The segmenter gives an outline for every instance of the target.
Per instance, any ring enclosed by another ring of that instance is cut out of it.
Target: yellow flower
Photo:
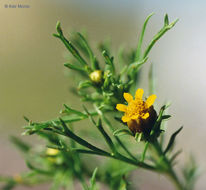
[[[128,103],[128,106],[127,106],[123,104],[118,104],[116,105],[116,109],[120,111],[125,112],[124,116],[122,117],[122,121],[125,122],[127,122],[128,126],[133,133],[139,132],[143,132],[145,127],[149,128],[148,127],[148,125],[151,124],[151,117],[153,122],[154,121],[156,117],[156,113],[152,106],[156,98],[156,95],[150,95],[146,101],[143,101],[142,97],[144,92],[143,89],[140,88],[136,90],[135,99],[133,99],[132,95],[128,93],[124,93],[124,95],[123,95],[125,99]]]

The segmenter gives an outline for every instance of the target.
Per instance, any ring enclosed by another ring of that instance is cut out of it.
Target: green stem
[[[141,158],[141,160],[143,163],[146,155],[146,152],[148,148],[149,144],[149,142],[147,141],[144,148]]]
[[[89,188],[86,182],[85,182],[84,178],[80,178],[80,182],[84,190],[89,190]]]
[[[54,132],[61,135],[68,137],[72,139],[79,144],[95,152],[98,152],[98,154],[104,156],[116,159],[127,163],[136,166],[146,169],[155,171],[156,169],[156,167],[154,167],[140,161],[131,159],[124,156],[117,152],[111,154],[95,146],[94,146],[81,138],[73,133],[66,125],[62,119],[60,117],[61,124],[62,122],[62,127],[64,128],[64,132],[53,129],[53,133]]]
[[[156,171],[156,167],[154,167],[150,165],[137,160],[138,161],[135,161],[122,155],[123,154],[117,153],[115,154],[103,153],[92,151],[81,149],[76,149],[75,151],[79,152],[77,153],[90,154],[95,154],[97,155],[106,157],[115,159],[121,161],[122,161],[131,165],[132,165],[146,169],[153,171]]]
[[[137,161],[137,158],[133,155],[132,154],[122,142],[119,138],[120,137],[116,137],[115,135],[115,138],[124,151],[134,160]]]
[[[149,15],[146,19],[142,28],[141,34],[139,38],[138,44],[136,52],[136,58],[134,59],[139,60],[141,52],[141,48],[143,40],[143,39],[145,32],[147,24],[149,20],[153,15],[155,13],[153,13]]]
[[[170,178],[173,183],[175,186],[177,190],[186,190],[180,182],[178,178],[173,169],[167,174],[168,178]]]
[[[145,163],[138,161],[134,161],[118,153],[119,154],[117,154],[113,156],[111,156],[115,159],[128,163],[133,165],[136,166],[146,169],[153,171],[156,171],[156,167],[154,167]]]
[[[122,142],[119,137],[115,136],[116,141],[117,141],[122,148],[133,160],[137,161],[137,159],[133,155]],[[113,127],[109,121],[102,112],[103,111],[98,110],[99,113],[102,118],[102,119],[106,124],[112,133],[114,132],[114,128]],[[97,109],[96,105],[95,108]]]
[[[162,163],[161,168],[159,172],[165,174],[166,174],[167,177],[170,178],[170,179],[174,184],[175,185],[177,190],[185,190],[182,183],[181,183],[176,174],[171,164],[171,163],[163,152],[163,151],[158,141],[156,140],[150,143],[153,145],[153,146],[159,157],[159,160],[161,160],[163,164]]]
[[[146,49],[143,55],[142,59],[146,58],[152,48],[157,41],[169,30],[177,23],[178,19],[176,20],[170,24],[165,25],[153,38],[152,40]]]

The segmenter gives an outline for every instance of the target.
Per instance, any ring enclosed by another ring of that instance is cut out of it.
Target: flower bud
[[[59,152],[59,150],[57,149],[49,148],[46,150],[46,154],[49,156],[56,156]]]
[[[92,74],[91,72],[89,76],[92,81],[92,82],[97,83],[101,83],[102,79],[102,71],[100,70],[96,70],[92,72]]]

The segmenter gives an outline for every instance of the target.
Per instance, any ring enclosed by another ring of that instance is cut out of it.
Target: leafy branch
[[[30,171],[15,177],[0,176],[0,182],[4,183],[3,190],[10,190],[18,185],[24,185],[31,186],[47,182],[51,182],[51,190],[57,190],[62,188],[71,190],[75,188],[74,180],[78,180],[84,190],[98,190],[98,182],[104,183],[111,189],[119,190],[131,188],[128,179],[131,171],[140,168],[152,171],[167,176],[174,184],[177,190],[192,190],[198,176],[198,167],[193,157],[190,161],[182,170],[182,179],[178,176],[174,168],[178,156],[182,150],[174,151],[175,144],[177,135],[181,132],[182,127],[175,131],[171,136],[167,144],[163,140],[164,132],[163,123],[167,121],[171,116],[165,113],[169,105],[163,105],[160,109],[158,114],[152,105],[148,107],[145,101],[140,102],[142,106],[140,110],[144,118],[134,117],[126,122],[124,120],[121,113],[117,111],[116,105],[120,103],[125,112],[125,105],[123,105],[126,99],[129,107],[131,100],[131,95],[126,98],[124,93],[130,92],[132,95],[139,85],[138,80],[140,76],[141,68],[148,60],[149,53],[159,39],[169,30],[174,27],[178,19],[170,23],[167,13],[164,18],[164,25],[154,36],[146,48],[143,51],[142,46],[147,25],[153,14],[150,14],[146,19],[143,25],[138,42],[137,47],[128,52],[126,49],[121,48],[118,55],[119,60],[113,57],[108,43],[100,43],[99,48],[102,60],[95,53],[97,52],[90,46],[86,37],[82,33],[77,33],[68,40],[65,36],[59,22],[58,21],[56,27],[57,33],[53,36],[61,41],[68,51],[70,58],[64,65],[70,71],[74,71],[78,77],[78,84],[73,90],[79,97],[82,102],[88,102],[83,104],[83,111],[72,108],[65,104],[58,117],[49,121],[39,122],[34,122],[26,117],[24,118],[28,124],[24,126],[25,132],[22,134],[31,135],[35,134],[45,140],[46,146],[39,148],[24,142],[20,139],[15,137],[10,138],[12,142],[20,150],[25,158],[28,167]],[[152,70],[149,74],[149,91],[154,92],[154,82]],[[121,62],[120,73],[117,67],[118,62]],[[87,179],[90,179],[89,184]]]

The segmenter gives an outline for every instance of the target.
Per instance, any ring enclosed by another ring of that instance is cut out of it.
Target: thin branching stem
[[[164,153],[158,141],[156,140],[154,140],[151,144],[154,148],[158,155],[160,160],[163,162],[161,164],[160,162],[160,166],[161,170],[158,172],[165,174],[171,179],[178,190],[185,190],[182,183],[180,182],[178,177],[173,168],[170,161],[168,159]]]

